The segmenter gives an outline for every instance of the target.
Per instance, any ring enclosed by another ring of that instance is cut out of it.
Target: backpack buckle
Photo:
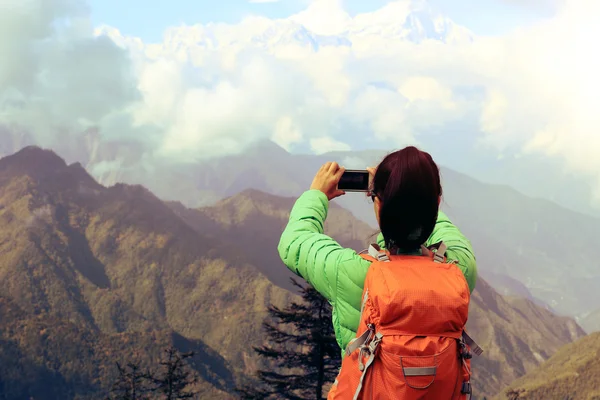
[[[460,354],[462,358],[468,360],[468,359],[472,359],[473,355],[471,351],[466,344],[462,341],[460,341]]]
[[[378,332],[370,343],[368,347],[369,348],[369,352],[372,354],[374,353],[377,347],[381,341],[383,337],[383,335],[382,334]]]
[[[464,394],[471,394],[471,383],[467,381],[468,382],[463,382],[461,389],[461,393]]]
[[[386,252],[381,249],[379,245],[378,245],[374,243],[372,244],[371,244],[368,250],[368,254],[372,257],[379,261],[389,261],[389,258]]]

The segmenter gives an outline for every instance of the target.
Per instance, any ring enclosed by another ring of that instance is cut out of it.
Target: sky
[[[239,0],[172,0],[149,7],[140,0],[0,0],[0,131],[0,151],[6,140],[21,144],[25,138],[42,146],[83,153],[97,161],[88,167],[92,173],[130,166],[150,171],[165,162],[190,162],[239,152],[255,140],[268,139],[293,152],[386,148],[420,143],[435,136],[462,143],[494,158],[509,154],[542,156],[555,159],[571,172],[591,177],[600,203],[600,112],[600,58],[596,49],[600,30],[600,3],[596,0],[398,0],[281,0],[271,3],[252,3]]]
[[[188,24],[216,22],[236,23],[249,14],[263,15],[272,18],[283,18],[301,11],[306,7],[308,0],[280,0],[276,1],[260,0],[198,0],[192,1],[186,0],[155,1],[151,7],[148,0],[91,0],[90,5],[92,19],[95,25],[105,24],[118,27],[122,33],[139,37],[146,42],[156,42],[161,40],[165,28],[183,23]],[[498,35],[520,26],[526,26],[542,19],[552,17],[556,12],[556,3],[544,0],[476,0],[432,0],[428,2],[459,24],[467,26],[477,35]],[[346,0],[343,5],[350,15],[377,10],[387,3],[387,0]]]

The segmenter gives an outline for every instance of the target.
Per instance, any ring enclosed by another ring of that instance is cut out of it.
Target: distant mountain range
[[[592,184],[583,178],[570,176],[560,169],[560,164],[552,159],[529,156],[494,159],[464,142],[463,135],[446,142],[443,137],[431,137],[429,145],[440,165],[453,165],[478,177],[478,181],[449,168],[442,167],[445,195],[443,207],[460,225],[473,241],[483,266],[482,273],[496,289],[505,294],[522,295],[547,305],[559,313],[575,316],[588,331],[594,331],[600,322],[597,314],[600,295],[594,288],[600,283],[600,274],[596,271],[593,256],[585,249],[590,248],[600,220],[589,205]],[[59,152],[70,162],[80,162],[101,184],[110,186],[117,183],[142,184],[163,200],[181,202],[188,207],[206,206],[250,188],[281,196],[296,196],[309,187],[313,174],[324,161],[335,160],[350,168],[360,168],[378,163],[385,153],[381,151],[327,153],[319,156],[291,154],[270,141],[257,142],[239,154],[200,162],[147,165],[143,162],[145,149],[134,143],[128,146],[103,142],[98,131],[92,129],[75,140],[66,142]],[[335,201],[364,221],[376,227],[371,207],[363,196],[353,194]],[[3,130],[0,142],[0,152],[11,152],[32,141],[26,133]],[[520,194],[510,187],[516,187],[529,194],[556,201],[581,212],[572,211],[545,200]],[[483,220],[487,227],[480,227]],[[491,185],[484,182],[499,182]],[[451,157],[456,153],[462,157]]]
[[[592,318],[586,318],[600,302],[600,293],[595,289],[600,283],[600,275],[595,267],[597,263],[589,249],[594,247],[593,239],[600,225],[600,218],[569,210],[550,201],[526,196],[506,185],[484,183],[443,166],[442,171],[445,195],[443,207],[472,240],[482,267],[481,272],[495,288],[505,294],[521,295],[547,305],[559,313],[578,317],[588,330],[596,326]],[[362,168],[366,165],[376,165],[385,153],[377,150],[353,153],[343,152],[331,153],[318,156],[291,154],[269,141],[258,142],[239,154],[197,163],[160,165],[143,167],[138,162],[143,151],[135,146],[111,146],[100,141],[97,132],[91,131],[68,152],[67,159],[76,160],[77,154],[87,154],[80,161],[103,185],[112,185],[118,182],[142,184],[163,200],[180,202],[189,207],[208,206],[250,188],[281,196],[296,196],[308,188],[315,172],[322,163],[328,160],[335,160],[350,168]],[[556,181],[536,188],[548,188],[547,197],[552,197],[554,192],[579,193],[568,189],[580,184],[556,172],[549,161],[536,170],[534,161],[523,175],[512,168],[509,161],[483,163],[481,155],[473,154],[474,173],[500,177],[503,171],[509,171],[510,176],[527,187],[529,181],[544,182],[548,180],[548,170]],[[364,196],[350,193],[336,202],[370,225],[375,226],[374,215]],[[528,164],[522,159],[515,159],[515,163]],[[460,165],[466,166],[468,161],[456,161]],[[441,160],[451,159],[447,154]]]
[[[315,1],[304,10],[286,19],[270,19],[259,16],[250,17],[242,23],[243,29],[236,25],[209,23],[201,26],[182,26],[168,29],[164,39],[165,45],[164,52],[192,52],[197,49],[220,49],[226,47],[260,48],[270,53],[276,53],[291,46],[316,50],[325,47],[336,47],[358,45],[367,38],[381,40],[416,43],[431,40],[447,43],[468,43],[474,40],[475,34],[438,12],[423,0],[391,2],[375,11],[361,14],[352,17],[338,5],[338,1]],[[132,43],[109,27],[101,27],[101,32],[109,35],[118,43],[128,43],[135,48],[139,43]],[[326,24],[320,23],[323,16],[329,17]]]
[[[283,285],[290,274],[276,257],[276,244],[294,200],[249,189],[209,207],[193,210],[176,203],[165,204],[143,187],[119,184],[108,188],[100,185],[78,164],[68,165],[51,151],[30,147],[0,160],[0,323],[7,328],[0,331],[0,389],[8,400],[33,396],[37,399],[64,398],[96,398],[108,389],[114,362],[138,355],[146,365],[156,359],[161,348],[171,343],[183,350],[196,350],[200,356],[192,364],[202,378],[200,389],[212,398],[230,398],[234,385],[262,365],[250,348],[265,341],[260,328],[269,304],[285,305],[296,295],[271,283]],[[476,362],[474,384],[478,395],[494,395],[520,375],[530,372],[564,345],[585,335],[572,319],[558,316],[528,300],[501,296],[481,278],[474,294],[468,329],[487,352]],[[341,208],[332,206],[326,230],[345,245],[362,248],[374,230]]]

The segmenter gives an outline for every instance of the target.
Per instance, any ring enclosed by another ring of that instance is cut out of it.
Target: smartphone
[[[337,188],[341,190],[353,192],[367,192],[369,189],[369,180],[370,178],[368,170],[346,170],[342,176],[338,184]]]

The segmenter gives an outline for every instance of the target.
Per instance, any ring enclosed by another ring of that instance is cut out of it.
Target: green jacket
[[[291,212],[288,224],[281,236],[278,248],[279,254],[285,265],[296,274],[303,278],[325,297],[329,300],[333,308],[332,315],[334,330],[338,344],[343,351],[351,339],[355,337],[359,321],[362,293],[367,271],[371,262],[364,259],[353,249],[341,247],[335,240],[323,234],[324,224],[327,216],[329,203],[325,194],[318,190],[310,190],[300,195]],[[456,260],[465,277],[472,293],[475,286],[477,275],[476,260],[469,240],[455,227],[444,213],[440,211],[434,230],[425,245],[427,246],[443,241],[448,247],[446,255],[449,260]],[[384,249],[383,237],[380,232],[377,243]]]

